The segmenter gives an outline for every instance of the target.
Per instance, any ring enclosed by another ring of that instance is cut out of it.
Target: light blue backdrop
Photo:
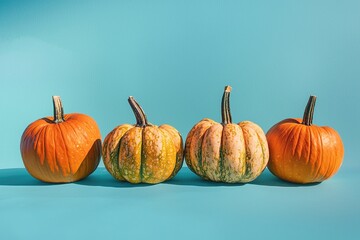
[[[19,142],[22,132],[29,123],[41,117],[52,115],[51,95],[61,95],[66,112],[81,112],[92,116],[98,123],[103,137],[118,124],[136,122],[126,100],[132,94],[142,105],[150,121],[155,124],[168,123],[177,128],[184,137],[195,123],[205,117],[220,121],[220,101],[224,85],[232,85],[231,107],[234,121],[250,120],[260,124],[266,132],[274,123],[288,117],[301,117],[309,95],[314,94],[318,96],[314,124],[331,126],[338,130],[344,141],[346,153],[343,168],[359,167],[358,154],[360,83],[360,1],[188,1],[0,1],[0,105],[1,109],[0,168],[23,167],[19,150]]]
[[[359,141],[360,41],[360,1],[340,0],[283,0],[213,1],[209,0],[157,1],[0,1],[0,238],[7,239],[218,239],[359,239],[360,213]],[[318,95],[314,123],[331,126],[338,130],[345,144],[345,157],[343,166],[335,177],[321,184],[300,186],[280,181],[267,171],[252,183],[241,185],[218,184],[204,181],[184,167],[173,180],[157,185],[134,185],[115,181],[103,167],[84,180],[75,183],[51,185],[34,180],[23,168],[19,147],[21,134],[29,123],[41,117],[53,115],[51,95],[61,95],[66,112],[81,112],[92,116],[98,123],[103,137],[119,123],[136,123],[126,98],[132,94],[142,105],[150,121],[155,124],[167,123],[173,125],[185,136],[194,124],[206,116],[220,121],[220,100],[225,85],[232,85],[231,106],[234,121],[250,120],[260,124],[266,132],[275,123],[287,117],[301,117],[309,95]]]

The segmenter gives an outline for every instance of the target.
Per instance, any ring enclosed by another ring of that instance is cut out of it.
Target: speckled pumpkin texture
[[[205,179],[218,182],[237,183],[244,183],[252,181],[258,177],[266,167],[269,157],[269,151],[266,137],[262,129],[255,123],[248,121],[244,121],[237,124],[231,122],[231,118],[229,102],[230,86],[226,86],[225,89],[222,102],[222,122],[221,124],[210,119],[206,118],[197,123],[190,131],[187,136],[185,144],[185,159],[188,166],[194,173]]]
[[[176,175],[181,168],[183,163],[183,141],[179,132],[173,127],[166,124],[159,126],[153,125],[148,123],[145,113],[133,97],[130,96],[128,100],[138,123],[134,125],[127,124],[123,124],[116,127],[106,136],[103,143],[102,154],[105,167],[114,178],[121,181],[127,181],[131,183],[149,183],[153,184],[162,182],[170,179]]]
[[[185,159],[187,164],[192,171],[201,177],[212,181],[233,183],[238,182],[246,183],[251,181],[258,177],[266,167],[269,157],[269,151],[265,135],[262,129],[254,123],[247,121],[241,122],[237,124],[229,124],[223,125],[210,119],[204,119],[192,128],[187,137],[185,145]]]

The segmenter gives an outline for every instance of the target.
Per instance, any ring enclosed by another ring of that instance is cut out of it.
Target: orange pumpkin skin
[[[74,113],[62,115],[64,121],[56,123],[53,117],[46,117],[35,121],[26,128],[21,138],[20,149],[24,165],[28,172],[35,178],[42,181],[52,183],[64,183],[77,181],[86,177],[92,173],[97,167],[99,163],[101,155],[101,137],[99,129],[95,121],[90,117],[83,114]]]
[[[267,141],[263,130],[256,124],[249,121],[244,121],[237,124],[231,123],[231,119],[228,99],[231,88],[227,86],[224,93],[222,105],[223,117],[222,124],[206,118],[202,120],[192,128],[187,136],[185,144],[185,159],[189,169],[204,179],[217,182],[238,183],[246,183],[254,180],[262,173],[267,164],[269,156]]]
[[[311,124],[312,118],[312,112],[309,125],[304,124],[305,119],[294,118],[286,119],[276,124],[268,131],[266,136],[269,144],[270,157],[268,165],[269,170],[276,176],[286,181],[303,184],[321,182],[333,176],[338,170],[342,164],[344,153],[344,149],[342,141],[338,133],[333,129],[326,126],[322,127]],[[315,98],[309,100],[308,106],[312,100],[314,108],[315,103]],[[304,118],[307,116],[305,109]]]
[[[159,127],[148,123],[145,119],[139,121],[139,114],[145,118],[145,115],[139,105],[137,109],[133,109],[138,121],[137,125],[123,124],[113,129],[105,138],[102,150],[103,161],[106,168],[111,175],[116,179],[120,181],[127,181],[131,183],[145,183],[156,184],[170,179],[176,175],[181,168],[183,163],[183,143],[181,135],[176,129],[169,125],[164,124]],[[130,104],[138,104],[131,96],[129,99]]]

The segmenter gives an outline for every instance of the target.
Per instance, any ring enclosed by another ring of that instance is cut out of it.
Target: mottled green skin
[[[237,182],[244,183],[252,181],[258,177],[266,167],[269,157],[269,152],[265,134],[259,126],[251,122],[246,121],[235,124],[231,123],[227,124],[220,124],[210,119],[203,119],[191,129],[187,137],[185,145],[185,159],[187,164],[192,171],[201,177],[205,179],[218,182],[237,183]]]
[[[140,127],[126,124],[117,127],[107,135],[104,141],[102,153],[105,167],[114,178],[121,181],[127,181],[133,183],[159,183],[169,179],[175,176],[182,166],[183,162],[183,145],[181,136],[176,129],[168,125],[163,125],[159,127],[153,125],[149,125],[144,127]]]

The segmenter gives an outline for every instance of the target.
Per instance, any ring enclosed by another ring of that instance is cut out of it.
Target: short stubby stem
[[[302,124],[304,124],[308,126],[311,126],[312,124],[314,111],[316,100],[316,96],[312,96],[312,94],[309,98],[309,99],[304,112]]]

